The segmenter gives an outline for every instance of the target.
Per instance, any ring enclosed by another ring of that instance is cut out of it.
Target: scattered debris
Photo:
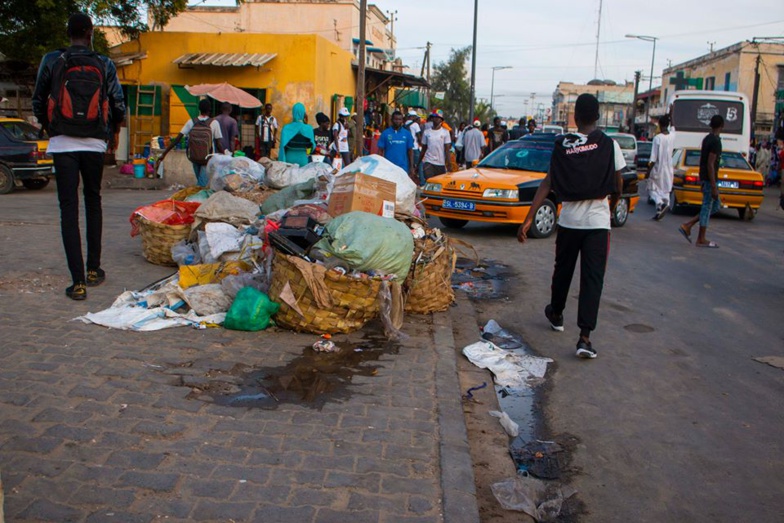
[[[518,424],[511,420],[509,416],[506,412],[494,411],[488,411],[489,415],[498,418],[501,425],[509,436],[513,438],[517,437],[519,433],[519,428]]]
[[[312,347],[315,351],[320,352],[333,352],[336,350],[336,346],[334,342],[327,340],[320,340],[315,342]]]
[[[517,466],[519,472],[526,472],[541,479],[556,479],[560,478],[561,470],[561,454],[564,450],[557,442],[536,440],[527,443],[518,438],[510,444],[510,453]]]
[[[757,357],[751,358],[755,361],[769,365],[776,368],[784,370],[784,357],[780,356],[765,356],[763,357]]]
[[[563,502],[576,493],[576,489],[553,482],[546,482],[524,474],[519,474],[515,477],[492,485],[491,490],[498,501],[505,509],[519,511],[527,513],[539,522],[554,522],[560,513]]]

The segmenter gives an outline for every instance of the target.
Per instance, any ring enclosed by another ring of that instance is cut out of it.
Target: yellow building
[[[147,32],[140,35],[139,39],[122,44],[112,49],[111,57],[117,65],[120,82],[125,86],[130,118],[128,123],[129,131],[130,153],[139,153],[152,136],[177,134],[188,119],[197,116],[198,99],[187,92],[185,85],[226,82],[249,92],[264,102],[273,103],[273,112],[281,126],[291,121],[291,107],[298,102],[303,102],[314,125],[316,112],[323,112],[333,117],[342,105],[351,106],[356,86],[351,53],[317,35],[276,34]],[[240,112],[241,136],[243,145],[253,145],[254,125],[258,110]]]

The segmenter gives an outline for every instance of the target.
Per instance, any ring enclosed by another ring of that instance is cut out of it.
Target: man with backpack
[[[164,151],[156,164],[156,170],[170,150],[178,144],[185,135],[189,137],[186,152],[188,158],[192,164],[196,178],[197,185],[206,188],[209,182],[207,171],[208,158],[211,154],[221,152],[230,152],[223,149],[221,142],[222,138],[222,133],[219,122],[210,116],[211,105],[209,100],[203,98],[199,103],[199,116],[188,121],[177,136]]]
[[[73,284],[65,290],[67,296],[75,300],[84,300],[87,296],[87,286],[98,286],[106,279],[101,264],[102,211],[100,194],[104,157],[109,139],[114,135],[125,116],[124,96],[112,61],[92,51],[93,25],[90,17],[82,13],[76,13],[69,18],[67,28],[70,44],[68,48],[50,52],[44,56],[39,67],[32,102],[33,113],[50,138],[47,152],[53,157],[61,219],[61,232],[67,261]],[[82,251],[79,224],[79,203],[78,190],[81,175],[85,208],[87,251],[86,272]]]

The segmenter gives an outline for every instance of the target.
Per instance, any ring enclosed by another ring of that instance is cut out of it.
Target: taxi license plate
[[[444,200],[442,204],[443,209],[459,210],[466,211],[475,211],[475,204],[472,202],[468,202],[452,200]]]
[[[739,188],[739,183],[735,181],[718,181],[717,184],[718,188],[736,189]]]

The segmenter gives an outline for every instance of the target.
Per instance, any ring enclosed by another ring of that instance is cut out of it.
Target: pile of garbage
[[[404,171],[380,156],[363,157],[339,171],[324,163],[312,163],[303,167],[264,158],[260,163],[245,157],[214,156],[208,161],[209,188],[191,187],[179,191],[170,198],[136,209],[131,216],[132,235],[142,235],[144,257],[152,263],[177,266],[177,273],[141,290],[124,292],[108,310],[84,315],[80,320],[114,328],[144,331],[186,325],[201,328],[216,326],[247,331],[263,330],[273,323],[285,328],[314,333],[349,332],[380,316],[389,337],[400,336],[406,296],[416,288],[428,263],[448,249],[448,239],[440,231],[426,227],[423,212],[416,202],[416,186]],[[443,293],[453,299],[449,277],[441,275]],[[446,267],[450,274],[453,266],[451,252]]]

